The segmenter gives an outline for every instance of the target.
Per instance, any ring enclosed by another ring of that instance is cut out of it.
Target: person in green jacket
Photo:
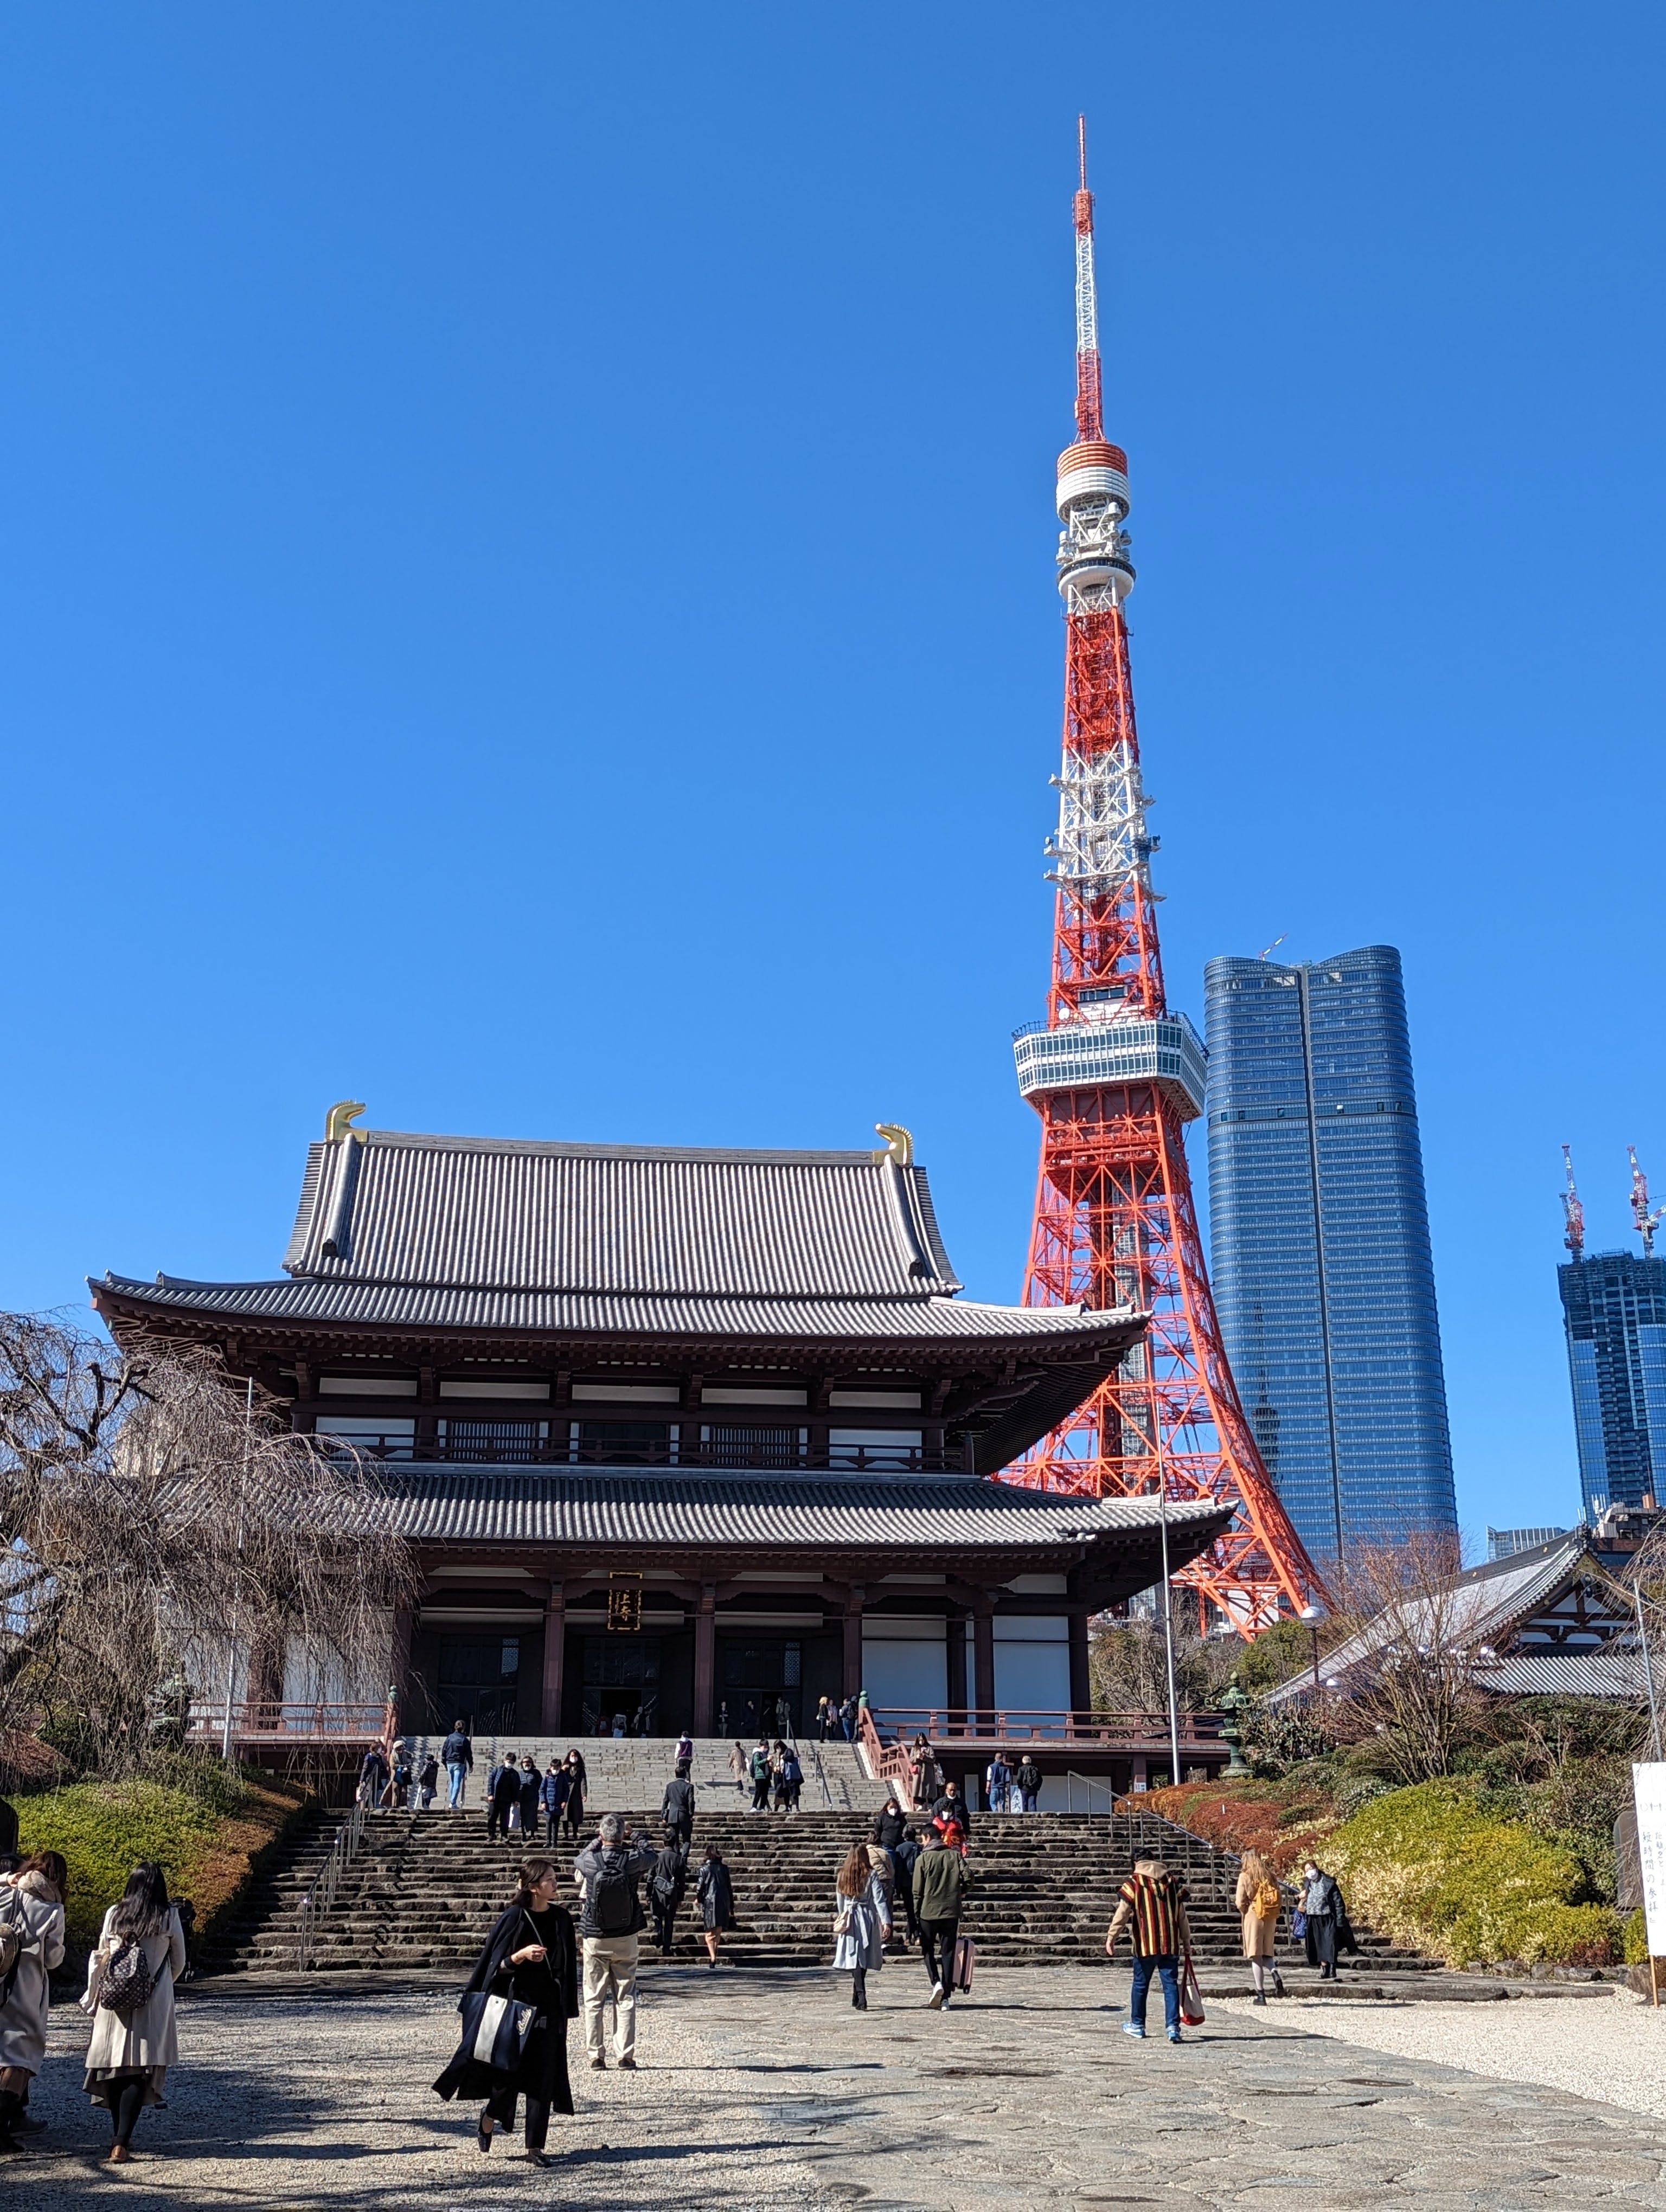
[[[913,1873],[913,1904],[927,1978],[932,1984],[931,2008],[942,2009],[950,2002],[959,1920],[966,1877],[964,1860],[958,1849],[951,1848],[943,1832],[934,1826],[927,1831]]]

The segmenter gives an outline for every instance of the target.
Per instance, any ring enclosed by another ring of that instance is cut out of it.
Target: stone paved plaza
[[[1484,2005],[1210,2005],[1210,2021],[1180,2049],[1121,2034],[1126,1972],[1004,1970],[981,1976],[974,1998],[939,2016],[924,2008],[924,1980],[912,1959],[886,1964],[866,2017],[851,2012],[845,1977],[648,1969],[637,2075],[592,2074],[572,2039],[579,2117],[552,2130],[560,2163],[546,2172],[472,2147],[473,2110],[443,2106],[426,2087],[450,2051],[456,2021],[448,1992],[186,1993],[169,2109],[141,2121],[140,2159],[124,2171],[100,2164],[106,2124],[81,2096],[76,2059],[87,2027],[73,2006],[55,2011],[52,2053],[33,2106],[52,2124],[33,2154],[0,2170],[0,2205],[62,2212],[116,2197],[137,2208],[554,2206],[958,2208],[1016,2203],[1074,2206],[1551,2207],[1617,2203],[1666,2207],[1666,2017],[1605,1997]],[[1602,2102],[1544,2083],[1585,2077],[1607,2087]]]

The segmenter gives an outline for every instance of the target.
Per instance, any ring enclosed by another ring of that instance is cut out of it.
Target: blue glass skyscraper
[[[1287,1511],[1316,1560],[1334,1559],[1353,1543],[1394,1540],[1413,1529],[1455,1534],[1456,1520],[1443,1368],[1400,957],[1394,947],[1370,946],[1301,966],[1244,957],[1216,958],[1205,968],[1212,1278],[1227,1350],[1247,1415]]]
[[[1587,1517],[1595,1522],[1611,1504],[1638,1507],[1657,1497],[1666,1473],[1666,1259],[1617,1250],[1584,1255],[1581,1249],[1557,1270],[1566,1329],[1582,1491]]]

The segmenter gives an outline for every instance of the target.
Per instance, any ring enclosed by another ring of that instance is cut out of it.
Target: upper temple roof
[[[960,1288],[939,1237],[923,1169],[897,1165],[888,1152],[728,1151],[579,1145],[368,1132],[361,1140],[313,1143],[284,1265],[289,1274],[328,1281],[511,1291],[918,1300]]]

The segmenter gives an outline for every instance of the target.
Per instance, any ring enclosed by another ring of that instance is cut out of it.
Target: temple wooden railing
[[[229,1740],[237,1744],[277,1744],[299,1746],[307,1742],[357,1745],[391,1744],[397,1729],[397,1712],[387,1702],[254,1701],[234,1702],[230,1717]],[[219,1744],[227,1734],[227,1715],[224,1702],[193,1702],[187,1723],[188,1738]]]
[[[963,1474],[967,1472],[964,1454],[919,1448],[831,1447],[821,1451],[807,1443],[799,1446],[631,1440],[619,1442],[522,1439],[418,1443],[407,1435],[368,1432],[336,1436],[319,1432],[315,1440],[323,1448],[389,1462],[531,1466],[557,1468],[590,1467],[711,1469],[727,1471]]]
[[[1077,1711],[994,1707],[933,1708],[887,1705],[873,1715],[878,1737],[903,1745],[922,1735],[929,1744],[964,1741],[978,1744],[1086,1745],[1168,1749],[1170,1735],[1167,1712],[1127,1710]],[[1192,1712],[1180,1716],[1180,1747],[1211,1752],[1225,1747],[1219,1714]]]

